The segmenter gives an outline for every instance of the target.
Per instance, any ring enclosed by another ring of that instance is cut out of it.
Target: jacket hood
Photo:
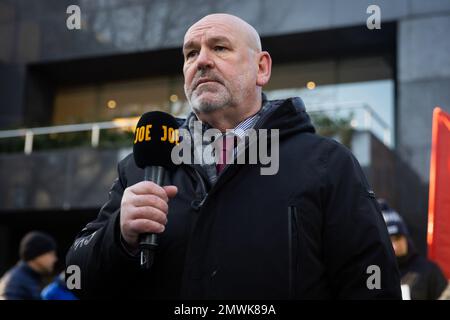
[[[295,133],[306,132],[315,133],[315,129],[311,122],[310,118],[306,111],[304,104],[301,98],[297,97],[291,97],[291,98],[280,100],[275,100],[267,101],[270,105],[268,111],[261,116],[260,122],[258,127],[266,129],[280,129],[280,137],[285,137]]]

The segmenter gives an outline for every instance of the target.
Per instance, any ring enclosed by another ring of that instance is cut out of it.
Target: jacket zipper
[[[189,166],[187,167],[191,168],[200,184],[202,193],[201,195],[201,199],[194,199],[191,203],[191,207],[197,211],[199,211],[202,207],[208,195],[208,193],[206,185],[201,173],[194,167],[193,166]]]

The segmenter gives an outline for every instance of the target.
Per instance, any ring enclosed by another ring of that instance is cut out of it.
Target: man
[[[44,284],[42,279],[53,272],[54,265],[57,261],[55,240],[48,234],[41,232],[34,231],[25,235],[21,241],[20,246],[20,262],[14,267],[6,273],[0,281],[0,299],[11,300],[41,300],[40,295]]]
[[[183,164],[169,174],[162,188],[151,182],[143,182],[143,170],[137,169],[132,154],[118,164],[119,177],[113,184],[108,202],[103,206],[97,219],[83,229],[68,253],[66,262],[81,267],[81,291],[77,293],[83,297],[133,296],[160,299],[301,299],[340,298],[344,299],[401,298],[399,276],[386,228],[375,199],[357,162],[350,152],[338,143],[316,135],[301,100],[297,98],[267,102],[261,88],[270,80],[271,58],[268,52],[262,51],[259,36],[253,27],[237,17],[225,14],[213,14],[205,17],[190,27],[186,33],[183,43],[185,92],[193,111],[182,126],[193,133],[196,120],[202,121],[202,129],[216,128],[223,132],[229,129],[279,129],[279,171],[272,175],[261,175],[260,164],[229,165]],[[138,250],[138,236],[142,233],[159,233],[159,244],[151,271],[139,271]]]
[[[397,259],[400,270],[403,296],[407,300],[435,300],[441,297],[448,284],[448,282],[438,265],[422,256],[417,253],[412,240],[410,236],[406,225],[400,215],[395,211],[389,207],[385,200],[379,199],[380,205],[388,230]]]

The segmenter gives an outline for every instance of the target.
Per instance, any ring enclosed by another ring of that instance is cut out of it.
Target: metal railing
[[[127,128],[134,129],[138,121],[138,118],[132,118],[128,119],[122,119],[114,121],[78,124],[63,125],[43,127],[22,129],[8,130],[0,131],[0,138],[6,138],[25,137],[24,149],[24,153],[28,154],[32,153],[33,147],[33,140],[36,135],[43,135],[89,131],[91,131],[91,146],[95,148],[98,147],[100,139],[100,130],[109,129]]]
[[[96,149],[99,145],[101,130],[110,129],[123,129],[127,128],[133,131],[138,121],[138,117],[133,118],[127,118],[117,119],[113,121],[78,124],[74,124],[53,126],[32,128],[0,131],[0,139],[5,138],[10,138],[25,137],[24,148],[24,154],[30,154],[33,150],[33,140],[36,135],[47,135],[65,133],[70,133],[87,131],[91,131],[91,146]],[[369,105],[357,102],[350,102],[343,104],[322,104],[310,105],[308,108],[308,113],[313,114],[317,113],[326,114],[338,114],[345,111],[349,114],[353,111],[358,111],[362,110],[364,113],[363,120],[363,127],[355,123],[351,123],[352,127],[357,128],[362,128],[374,132],[374,123],[380,126],[383,133],[383,143],[389,146],[391,131],[389,126]]]

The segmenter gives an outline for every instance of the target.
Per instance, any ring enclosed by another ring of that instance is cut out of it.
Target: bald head
[[[260,38],[256,30],[246,22],[235,16],[227,14],[212,14],[203,18],[190,27],[185,34],[183,46],[184,63],[183,70],[185,81],[185,94],[192,108],[200,119],[221,130],[228,128],[245,118],[257,112],[261,106],[261,94],[262,86],[266,84],[270,78],[271,60],[269,53],[262,50]]]
[[[205,30],[209,27],[220,25],[225,26],[232,32],[235,37],[242,39],[249,47],[257,52],[261,52],[262,49],[260,37],[258,33],[255,28],[245,21],[238,17],[230,14],[219,13],[217,14],[211,14],[204,17],[192,25],[187,31],[185,35],[185,43],[188,35],[198,30]]]

